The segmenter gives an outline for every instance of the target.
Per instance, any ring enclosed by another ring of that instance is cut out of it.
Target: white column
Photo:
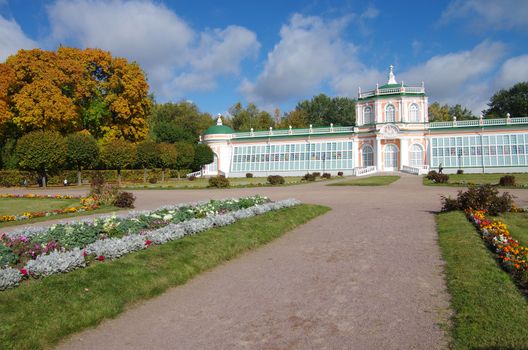
[[[376,139],[376,148],[375,146],[376,152],[376,157],[375,162],[377,171],[381,171],[382,169],[382,158],[381,141],[380,139]]]
[[[409,140],[407,139],[400,139],[400,169],[405,165],[409,165]]]

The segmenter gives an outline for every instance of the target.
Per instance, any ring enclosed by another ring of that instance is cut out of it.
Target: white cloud
[[[59,0],[48,7],[52,32],[51,37],[53,41],[69,40],[83,47],[96,47],[111,51],[113,55],[126,57],[139,63],[147,73],[151,86],[157,95],[165,99],[175,99],[180,98],[190,91],[200,91],[212,89],[216,86],[216,78],[221,75],[238,74],[241,61],[246,58],[255,55],[259,48],[259,43],[254,33],[242,27],[230,26],[224,29],[213,29],[198,33],[172,11],[163,5],[149,1],[134,0],[130,1],[120,0],[107,1],[99,0]]]
[[[447,23],[462,18],[472,18],[469,22],[470,27],[478,29],[489,29],[490,27],[496,29],[528,29],[528,1],[524,0],[453,0],[442,14],[441,23]]]
[[[522,55],[515,57],[511,58],[504,62],[495,80],[495,85],[497,89],[504,88],[509,88],[519,82],[528,81],[528,55]]]
[[[1,16],[0,17],[0,62],[4,62],[7,57],[11,55],[16,53],[20,49],[27,49],[34,48],[38,46],[36,42],[27,37],[24,33],[21,28],[15,20],[9,20]]]
[[[288,24],[282,26],[280,33],[280,40],[269,54],[263,70],[254,83],[246,80],[241,84],[240,89],[248,100],[260,103],[283,102],[293,98],[315,92],[323,82],[336,76],[343,65],[350,64],[350,58],[354,57],[356,49],[353,45],[342,40],[340,35],[350,20],[346,18],[330,21],[325,21],[318,17],[308,17],[298,14],[294,14]]]

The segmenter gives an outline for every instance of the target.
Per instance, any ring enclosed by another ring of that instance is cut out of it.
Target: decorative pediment
[[[400,131],[398,127],[392,124],[388,124],[386,125],[385,125],[380,129],[379,134],[386,138],[393,138],[397,135],[398,135]]]

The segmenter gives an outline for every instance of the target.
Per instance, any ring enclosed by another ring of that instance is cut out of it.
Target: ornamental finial
[[[222,115],[220,114],[217,115],[217,120],[216,125],[219,126],[223,125],[222,118],[221,120]]]
[[[394,66],[392,65],[390,65],[389,68],[389,77],[387,85],[388,84],[397,84],[397,82],[394,75],[393,70]]]

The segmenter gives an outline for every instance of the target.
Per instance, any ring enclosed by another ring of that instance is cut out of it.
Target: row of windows
[[[431,166],[436,167],[440,165],[448,167],[489,166],[511,166],[528,165],[528,134],[517,134],[513,135],[484,135],[432,138],[432,162]]]
[[[347,141],[335,142],[303,143],[292,144],[270,145],[236,146],[234,148],[231,166],[231,171],[235,172],[258,171],[294,171],[331,170],[350,169],[354,168],[352,147],[354,143]]]
[[[410,166],[421,167],[424,163],[424,155],[423,148],[417,144],[412,144],[409,150],[410,158]],[[384,147],[385,157],[385,167],[393,168],[397,166],[394,160],[398,153],[396,146],[392,145],[388,145]],[[366,145],[362,147],[361,152],[362,166],[365,167],[374,165],[374,160],[373,149],[371,145]]]
[[[420,120],[419,112],[419,108],[417,104],[414,103],[409,106],[409,122],[419,122]],[[365,107],[363,112],[364,118],[364,124],[371,124],[375,123],[375,115],[371,106]],[[396,122],[395,113],[395,108],[392,104],[388,104],[385,109],[385,122]]]

